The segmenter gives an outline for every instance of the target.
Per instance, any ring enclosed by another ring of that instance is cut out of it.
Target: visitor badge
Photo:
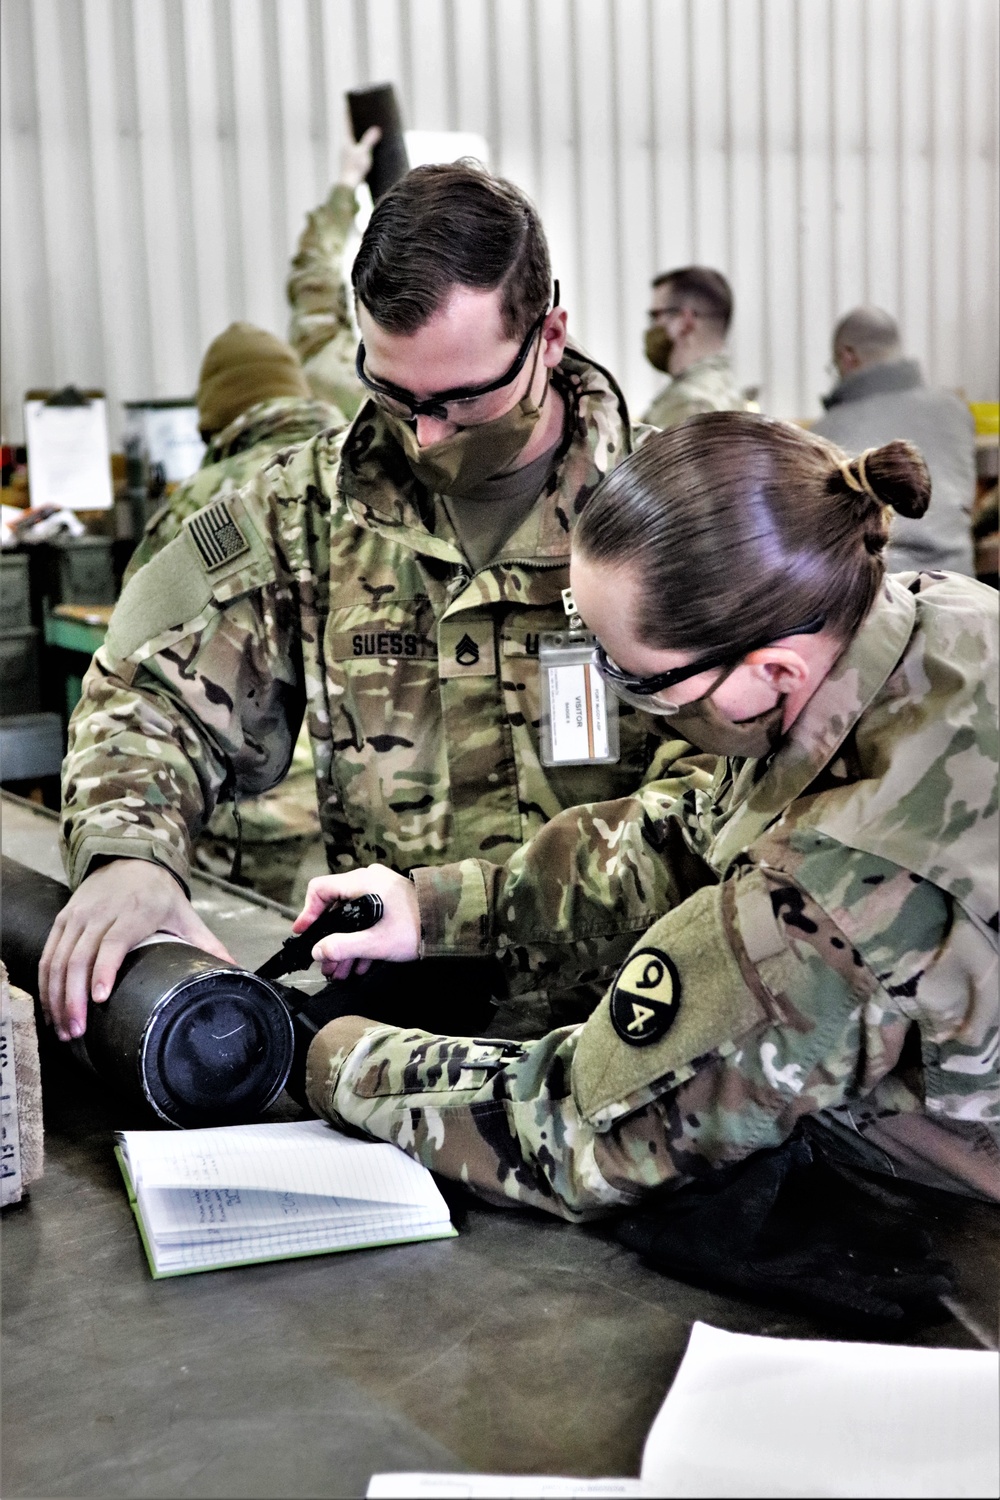
[[[548,766],[613,763],[619,760],[619,742],[617,700],[608,696],[603,679],[591,662],[595,638],[586,631],[543,633],[539,645],[541,700],[540,748],[542,764]]]

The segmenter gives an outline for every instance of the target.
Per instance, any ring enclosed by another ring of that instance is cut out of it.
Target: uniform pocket
[[[351,1089],[358,1097],[371,1099],[415,1094],[440,1096],[447,1094],[471,1095],[481,1091],[522,1049],[501,1043],[494,1044],[462,1038],[451,1038],[427,1043],[400,1031],[387,1040],[378,1041]]]
[[[369,604],[330,610],[324,642],[334,777],[343,813],[354,830],[358,854],[406,868],[427,861],[447,837],[448,773],[443,736],[435,623],[429,599],[421,598],[385,604],[376,613]]]

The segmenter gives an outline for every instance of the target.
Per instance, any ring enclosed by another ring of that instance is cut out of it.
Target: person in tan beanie
[[[201,366],[198,391],[199,427],[206,442],[258,402],[277,398],[311,399],[311,393],[297,355],[287,343],[268,331],[245,322],[234,322],[207,347]]]
[[[340,409],[313,397],[294,349],[274,334],[246,322],[235,322],[209,344],[202,362],[198,390],[199,427],[208,446],[199,471],[175,490],[161,509],[151,518],[127,569],[126,581],[179,533],[186,518],[226,494],[239,490],[279,451],[301,445],[320,432],[342,426],[346,421]],[[287,902],[304,889],[307,877],[324,869],[312,757],[306,733],[302,731],[286,779],[261,797],[241,799],[242,842],[239,878],[270,899]],[[232,873],[238,841],[232,803],[221,804],[193,849],[195,867],[226,879]]]
[[[343,426],[347,419],[338,407],[313,397],[298,357],[289,344],[267,330],[246,322],[234,322],[211,342],[203,355],[197,394],[199,427],[207,448],[198,471],[176,489],[150,519],[128,567],[126,581],[179,533],[185,519],[223,494],[242,488],[277,452],[303,444],[319,432]]]

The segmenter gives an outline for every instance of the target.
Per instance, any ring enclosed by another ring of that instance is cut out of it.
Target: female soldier
[[[997,1046],[997,608],[993,591],[953,574],[885,575],[889,508],[916,517],[927,507],[930,478],[917,450],[899,441],[853,459],[800,429],[746,414],[719,412],[657,435],[609,476],[578,522],[572,550],[575,604],[599,640],[594,662],[618,695],[668,717],[686,739],[723,757],[712,785],[666,805],[606,804],[591,808],[592,859],[584,865],[555,820],[530,853],[501,868],[470,860],[453,873],[417,871],[413,883],[378,868],[313,883],[301,926],[332,898],[377,889],[388,914],[369,934],[324,940],[317,951],[328,972],[343,973],[352,959],[495,951],[515,977],[585,937],[610,915],[627,937],[646,929],[589,1021],[525,1043],[444,1038],[344,1017],[320,1031],[309,1053],[309,1096],[317,1111],[396,1144],[493,1201],[532,1204],[573,1220],[635,1202],[646,1190],[687,1179],[782,1142],[806,1112],[866,1143],[871,1165],[1000,1200]]]

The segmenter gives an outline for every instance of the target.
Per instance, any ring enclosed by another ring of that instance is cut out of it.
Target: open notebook
[[[393,1145],[358,1141],[341,1135],[322,1120],[176,1131],[120,1131],[116,1152],[154,1278],[264,1261],[455,1235],[446,1204],[429,1171]]]

